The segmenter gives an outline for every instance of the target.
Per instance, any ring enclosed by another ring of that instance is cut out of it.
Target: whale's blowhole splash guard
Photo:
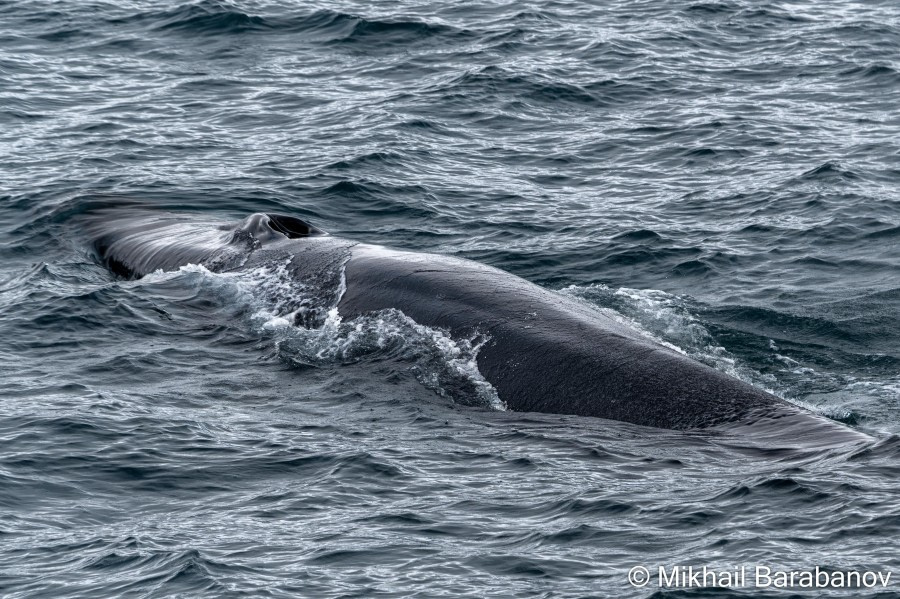
[[[274,232],[290,239],[298,239],[317,236],[326,236],[326,232],[299,218],[279,214],[263,213],[255,213],[245,219],[237,232],[245,233],[260,241],[271,240]]]

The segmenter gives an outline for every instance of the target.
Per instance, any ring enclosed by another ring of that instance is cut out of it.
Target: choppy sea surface
[[[382,2],[0,0],[0,595],[7,597],[796,597],[900,595],[900,122],[900,10],[895,2],[646,1]],[[276,270],[217,275],[192,267],[125,282],[101,267],[76,223],[81,214],[120,202],[235,221],[259,210],[294,214],[344,238],[474,259],[620,313],[635,325],[699,359],[869,434],[872,442],[826,450],[754,446],[750,440],[656,430],[596,419],[520,413],[470,405],[448,381],[477,378],[471,347],[391,313],[304,330],[283,319],[284,276]],[[628,584],[630,567],[698,566],[893,572],[886,589],[663,589]]]

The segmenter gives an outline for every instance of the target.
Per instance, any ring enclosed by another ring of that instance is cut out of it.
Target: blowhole
[[[311,236],[326,235],[324,231],[298,218],[284,215],[272,214],[268,214],[269,219],[268,223],[272,230],[282,234],[291,239]]]

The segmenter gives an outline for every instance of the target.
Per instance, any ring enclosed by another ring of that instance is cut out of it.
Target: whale
[[[174,270],[189,264],[201,265],[214,272],[240,271],[281,260],[291,276],[306,288],[322,290],[322,302],[331,302],[346,321],[388,309],[398,310],[419,324],[444,331],[454,338],[482,338],[476,357],[478,369],[509,410],[594,417],[658,429],[693,430],[754,430],[763,437],[777,431],[779,437],[845,443],[869,438],[863,433],[778,397],[751,384],[702,363],[640,331],[614,313],[542,287],[495,267],[458,257],[398,249],[335,237],[296,216],[258,212],[238,221],[211,222],[206,216],[136,210],[104,210],[92,215],[85,227],[97,259],[119,277],[134,279],[159,270]]]

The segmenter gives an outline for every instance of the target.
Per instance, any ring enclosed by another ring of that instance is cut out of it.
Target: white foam
[[[660,290],[623,288],[613,289],[601,284],[585,286],[570,286],[560,290],[563,294],[583,300],[601,308],[623,323],[637,329],[654,340],[674,350],[749,382],[759,385],[762,375],[748,371],[725,348],[718,344],[706,328],[690,313],[683,299]]]
[[[455,339],[446,331],[421,325],[397,310],[386,310],[344,322],[337,310],[337,305],[346,290],[346,277],[342,266],[336,290],[326,304],[291,273],[289,258],[238,272],[215,273],[200,265],[187,265],[174,272],[156,272],[142,279],[147,283],[165,282],[180,276],[200,277],[220,292],[226,294],[229,302],[242,302],[249,308],[247,325],[259,333],[270,337],[282,358],[299,365],[321,365],[353,363],[368,359],[394,358],[405,364],[418,381],[436,393],[464,403],[483,405],[498,410],[507,409],[494,388],[478,371],[477,354],[486,339],[477,336],[469,339]]]

